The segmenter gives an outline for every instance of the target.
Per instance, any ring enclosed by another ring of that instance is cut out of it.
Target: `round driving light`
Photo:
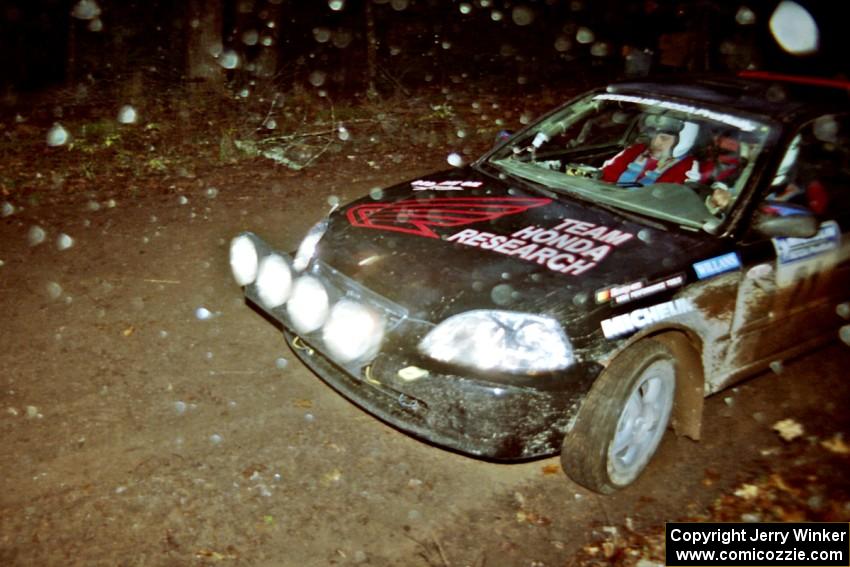
[[[383,318],[379,314],[356,302],[348,299],[342,299],[331,309],[328,320],[323,329],[323,339],[329,352],[334,359],[343,363],[351,362],[375,354],[383,338],[384,326]]]
[[[258,255],[256,247],[250,238],[244,234],[236,237],[231,241],[229,257],[232,272],[235,280],[241,286],[247,285],[254,281],[257,275],[258,265]]]
[[[293,286],[291,298],[287,304],[287,311],[293,326],[297,332],[304,334],[317,330],[323,325],[328,315],[329,307],[329,300],[327,292],[321,282],[312,276],[302,276],[296,280]]]
[[[262,259],[259,266],[256,283],[258,297],[266,308],[275,308],[285,303],[289,297],[292,286],[292,280],[291,271],[286,261],[280,255],[272,254]]]

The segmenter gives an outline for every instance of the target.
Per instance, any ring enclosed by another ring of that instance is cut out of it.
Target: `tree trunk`
[[[367,97],[372,100],[377,99],[379,95],[376,87],[377,73],[377,56],[378,40],[375,33],[375,25],[371,0],[365,0],[366,30],[367,70]]]
[[[190,0],[188,13],[187,74],[189,79],[198,79],[215,82],[222,82],[224,75],[223,68],[217,64],[216,57],[222,53],[222,0]]]
[[[267,25],[261,30],[260,37],[260,53],[256,60],[256,73],[258,77],[265,78],[271,78],[275,76],[278,71],[279,61],[279,40],[282,23],[282,11],[280,3],[268,2],[265,8],[268,14],[267,22],[271,22],[275,25],[270,29]]]
[[[76,28],[77,22],[75,18],[69,16],[68,21],[68,39],[65,66],[65,80],[67,85],[74,86],[76,82],[77,68],[77,56],[76,33]]]

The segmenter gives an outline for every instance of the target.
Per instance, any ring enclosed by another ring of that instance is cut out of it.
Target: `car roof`
[[[758,71],[746,71],[736,76],[692,75],[674,75],[643,80],[618,82],[609,86],[608,91],[616,93],[633,92],[682,99],[714,106],[718,106],[754,114],[771,116],[787,123],[803,120],[815,114],[850,110],[850,82],[823,78],[787,75]]]

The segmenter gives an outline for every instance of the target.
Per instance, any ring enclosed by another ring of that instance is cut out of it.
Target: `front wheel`
[[[630,347],[616,358],[597,379],[580,409],[573,427],[567,434],[562,445],[561,462],[565,473],[581,485],[598,492],[611,493],[632,483],[644,469],[657,449],[669,422],[674,398],[676,379],[675,358],[662,344],[646,338]]]

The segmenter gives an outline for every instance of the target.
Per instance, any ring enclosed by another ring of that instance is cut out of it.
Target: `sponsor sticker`
[[[682,286],[685,282],[685,274],[678,274],[649,283],[641,281],[619,286],[615,286],[597,291],[595,295],[597,303],[603,303],[611,301],[618,305],[620,305],[655,294]]]
[[[809,238],[796,238],[790,237],[774,238],[773,242],[779,264],[788,264],[802,261],[820,254],[838,249],[841,238],[840,228],[835,221],[829,221],[821,224],[817,234]]]
[[[774,238],[773,243],[776,253],[776,284],[780,287],[787,287],[792,286],[818,273],[830,270],[839,262],[838,251],[841,244],[841,229],[834,220],[822,223],[817,234],[810,238]]]
[[[631,311],[631,312],[603,320],[601,324],[604,336],[609,339],[619,338],[636,332],[643,328],[658,322],[695,311],[696,307],[690,299],[682,298]]]
[[[548,228],[531,225],[516,231],[509,235],[495,234],[474,229],[464,229],[448,237],[447,241],[491,251],[509,256],[514,256],[545,267],[549,270],[568,275],[579,275],[595,267],[615,248],[632,239],[633,234],[609,227],[575,219],[562,219],[558,225]]]
[[[441,181],[419,180],[411,181],[411,186],[414,191],[424,191],[428,190],[443,191],[459,191],[465,188],[476,188],[480,187],[484,184],[479,181]]]
[[[728,272],[741,269],[741,263],[736,251],[725,254],[701,261],[693,264],[694,270],[700,280],[712,277]]]

